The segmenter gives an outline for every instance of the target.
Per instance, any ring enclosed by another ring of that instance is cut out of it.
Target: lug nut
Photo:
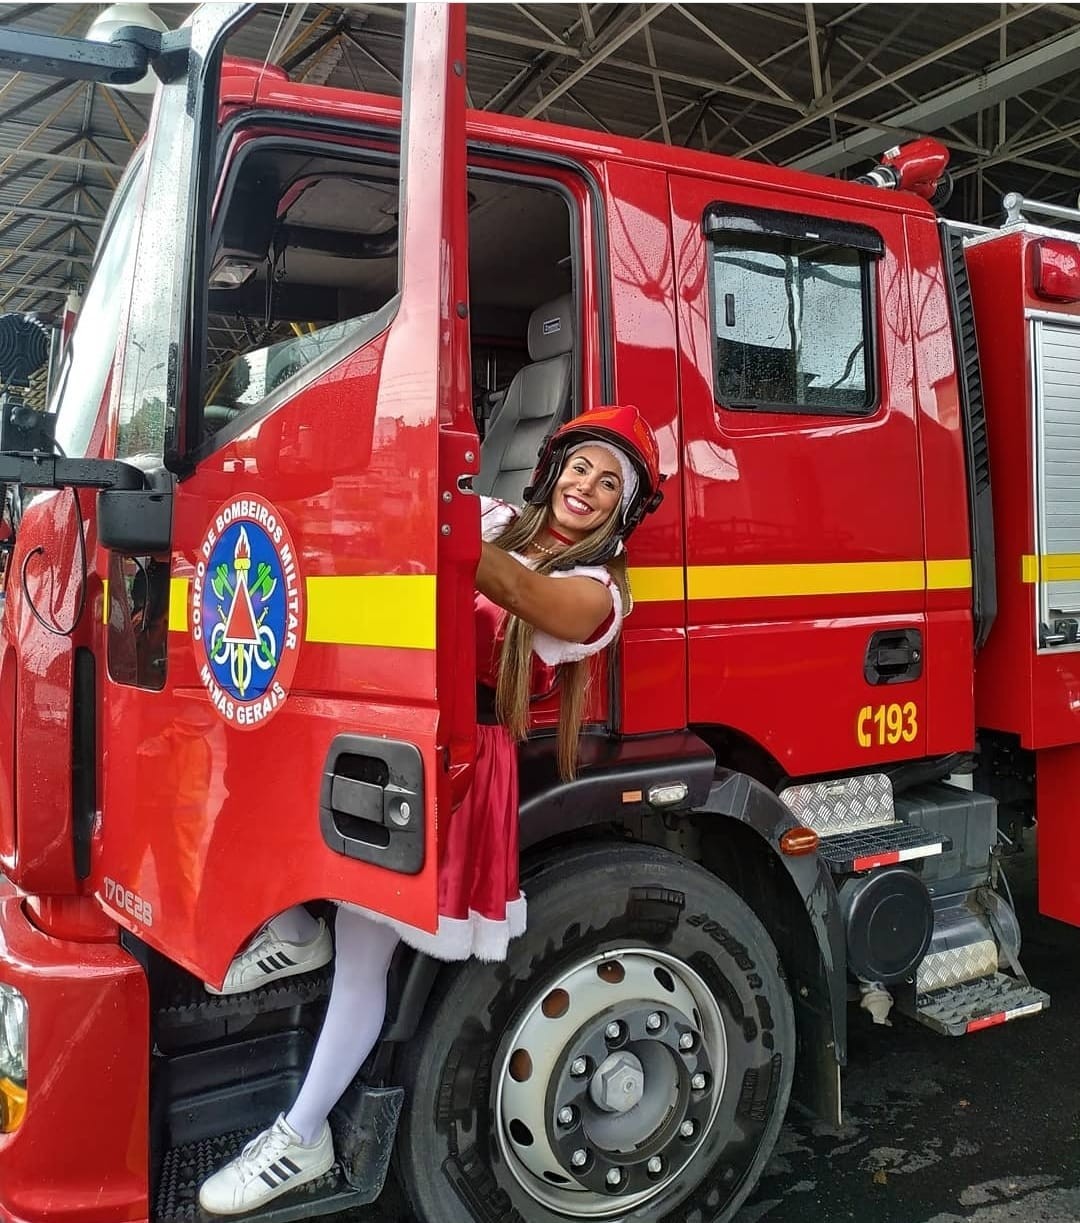
[[[587,1063],[586,1059],[582,1057],[575,1058],[571,1065],[571,1074],[575,1077],[580,1077],[586,1074],[587,1068]]]
[[[575,1118],[575,1113],[573,1108],[569,1106],[565,1106],[558,1112],[558,1120],[561,1125],[566,1126],[570,1126],[573,1122]]]
[[[582,1149],[576,1149],[571,1156],[571,1163],[573,1167],[580,1168],[584,1167],[587,1162],[588,1156],[586,1150]]]
[[[647,1164],[647,1170],[650,1175],[655,1176],[660,1175],[663,1170],[663,1161],[659,1155],[651,1157]]]
[[[622,1028],[620,1023],[616,1021],[608,1024],[605,1030],[605,1034],[608,1040],[614,1041],[619,1039],[622,1033]]]
[[[687,1119],[680,1126],[679,1132],[681,1137],[686,1138],[691,1138],[694,1136],[696,1127],[694,1121]]]
[[[694,1048],[695,1042],[695,1037],[694,1033],[688,1031],[683,1033],[679,1039],[679,1048],[684,1051],[688,1051]]]
[[[691,1079],[691,1086],[696,1091],[701,1091],[705,1089],[707,1081],[705,1075],[701,1073],[695,1073]]]
[[[622,1174],[619,1168],[611,1168],[606,1175],[606,1183],[612,1187],[616,1187],[621,1183]]]
[[[646,1029],[651,1032],[655,1032],[660,1030],[663,1024],[663,1018],[660,1013],[655,1012],[648,1015],[646,1019]]]

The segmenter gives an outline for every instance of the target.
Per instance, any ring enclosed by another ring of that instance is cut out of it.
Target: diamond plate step
[[[155,1010],[155,1030],[160,1035],[198,1024],[236,1018],[244,1018],[318,1001],[328,995],[333,972],[332,964],[314,972],[290,977],[245,993],[226,996],[210,995],[196,978],[178,970],[168,995]]]
[[[867,870],[940,854],[951,847],[951,839],[899,821],[876,828],[822,837],[819,844],[819,854],[833,873],[842,874]]]
[[[258,1131],[246,1130],[235,1132],[170,1149],[165,1153],[154,1201],[151,1223],[208,1223],[221,1217],[206,1214],[198,1207],[197,1196],[201,1183],[236,1155]],[[338,1210],[342,1211],[365,1204],[369,1199],[349,1188],[336,1164],[330,1172],[275,1199],[262,1209],[243,1214],[244,1223],[289,1223]]]
[[[893,823],[896,819],[892,783],[888,776],[883,774],[866,774],[820,782],[793,785],[781,791],[778,795],[800,823],[815,830],[822,837],[852,833]]]
[[[916,977],[916,989],[920,995],[990,976],[998,970],[999,960],[999,950],[995,941],[990,937],[955,947],[945,947],[942,951],[928,953],[918,965]],[[935,938],[941,927],[935,923]]]
[[[1049,1007],[1050,999],[1046,993],[1011,976],[998,972],[990,976],[917,995],[913,1013],[899,1001],[900,1006],[919,1022],[944,1035],[961,1036],[1017,1019],[1036,1014]]]

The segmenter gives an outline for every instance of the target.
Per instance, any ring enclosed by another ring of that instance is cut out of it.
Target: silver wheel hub
[[[498,1145],[508,1167],[531,1197],[553,1211],[581,1218],[615,1217],[664,1192],[693,1159],[711,1129],[722,1097],[727,1061],[726,1035],[714,994],[693,969],[675,957],[647,948],[627,947],[590,957],[571,967],[537,994],[514,1030],[504,1040],[495,1068]]]
[[[589,1084],[589,1095],[593,1102],[603,1111],[621,1113],[626,1112],[641,1103],[644,1093],[644,1073],[640,1060],[630,1052],[620,1052],[611,1055],[598,1067]]]

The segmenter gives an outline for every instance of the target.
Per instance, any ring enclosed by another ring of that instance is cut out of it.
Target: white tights
[[[352,909],[338,907],[336,921],[336,950],[334,974],[327,1011],[303,1085],[286,1119],[305,1144],[314,1143],[331,1110],[358,1071],[376,1043],[385,1018],[388,968],[400,936],[389,926],[379,923]],[[317,931],[317,922],[300,906],[274,918],[271,924],[278,936],[294,942],[307,942]]]

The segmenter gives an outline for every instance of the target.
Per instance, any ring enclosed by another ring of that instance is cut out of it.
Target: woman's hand
[[[476,588],[493,602],[541,631],[565,641],[580,643],[588,641],[611,613],[613,605],[610,589],[601,582],[588,577],[557,577],[537,573],[494,544],[483,542],[476,578]]]

